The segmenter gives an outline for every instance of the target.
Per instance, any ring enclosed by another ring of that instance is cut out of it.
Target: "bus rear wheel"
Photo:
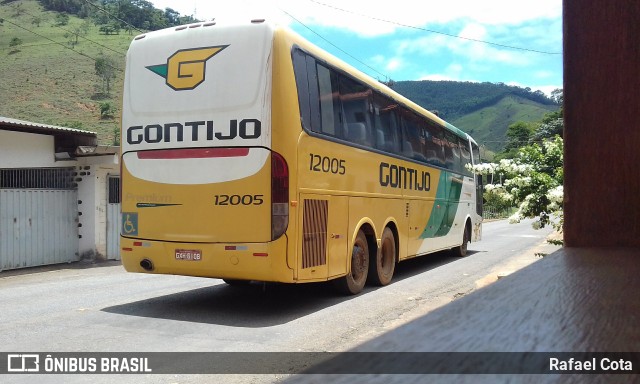
[[[353,245],[351,259],[350,271],[344,277],[334,280],[337,289],[346,294],[354,295],[360,293],[363,289],[366,282],[369,268],[369,249],[367,239],[363,231],[359,230]]]
[[[370,262],[368,276],[368,282],[376,285],[383,286],[388,285],[391,281],[394,273],[396,261],[396,246],[394,234],[391,229],[387,227],[383,232],[381,240],[381,245],[374,260]]]

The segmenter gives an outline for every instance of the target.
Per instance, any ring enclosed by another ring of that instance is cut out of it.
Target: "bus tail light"
[[[289,210],[289,176],[287,163],[283,157],[276,152],[272,152],[271,157],[271,190],[272,212],[271,218],[272,228],[272,240],[275,240],[284,234],[288,226]]]

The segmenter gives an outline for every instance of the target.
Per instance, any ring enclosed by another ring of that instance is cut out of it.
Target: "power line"
[[[59,45],[76,53],[80,55],[95,61],[99,60],[98,59],[79,51],[69,48],[66,44],[58,42],[48,37],[42,35],[27,28],[17,24],[5,18],[4,21],[14,26],[36,35],[55,44]],[[110,67],[123,73],[123,69],[113,66],[108,63],[105,64]]]
[[[403,27],[442,35],[455,38],[496,46],[504,48],[538,53],[542,54],[555,55],[563,54],[560,52],[550,52],[531,49],[507,45],[483,40],[464,37],[430,29],[409,25],[398,22],[375,17],[359,13],[334,6],[314,0],[308,0],[314,3],[330,8],[370,19],[387,23]]]
[[[58,25],[53,25],[56,27],[68,33],[75,35],[84,39],[101,47],[111,51],[120,55],[126,55],[126,53],[125,52],[117,51],[111,48],[100,43],[94,41],[73,31],[68,30]],[[37,17],[25,11],[22,12],[33,17]]]
[[[301,21],[283,9],[279,9],[284,13],[313,33],[332,46],[353,59],[359,63],[365,66],[376,73],[384,77],[388,80],[391,78],[380,72],[374,68],[360,60],[346,51],[336,45],[312,29],[305,24]]]

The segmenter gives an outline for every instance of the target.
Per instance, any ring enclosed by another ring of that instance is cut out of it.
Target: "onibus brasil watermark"
[[[149,365],[149,359],[145,357],[137,357],[123,356],[115,357],[111,356],[107,357],[97,357],[57,356],[50,354],[44,354],[44,358],[41,359],[41,354],[7,354],[7,372],[10,373],[152,373],[152,369]]]

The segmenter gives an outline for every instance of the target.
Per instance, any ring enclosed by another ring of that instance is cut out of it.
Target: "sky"
[[[237,18],[244,19],[263,18],[285,24],[315,44],[380,81],[425,80],[443,80],[502,83],[539,90],[548,94],[556,88],[562,88],[562,0],[458,0],[438,1],[394,0],[390,1],[364,0],[151,0],[155,7],[162,9],[169,7],[183,15],[191,15],[201,20]]]

